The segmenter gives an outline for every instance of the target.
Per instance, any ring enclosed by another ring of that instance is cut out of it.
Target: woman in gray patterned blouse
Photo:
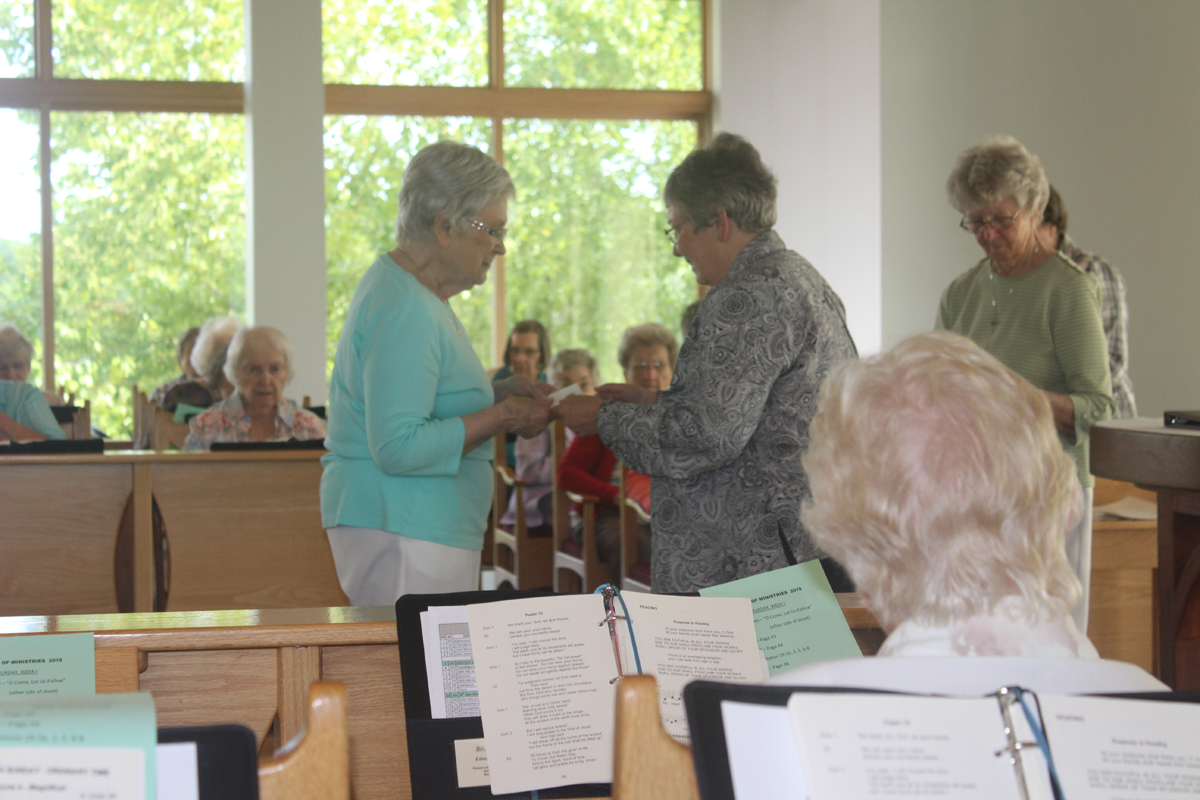
[[[597,433],[628,467],[652,477],[652,589],[657,592],[689,592],[823,555],[800,524],[799,506],[810,495],[801,462],[821,382],[834,365],[857,356],[841,301],[811,264],[787,247],[772,229],[776,219],[776,183],[753,146],[739,136],[721,133],[709,145],[690,154],[670,175],[663,193],[675,255],[687,259],[700,284],[710,286],[680,352],[671,388],[661,393],[625,385],[599,387],[599,398],[573,397],[562,402],[563,420],[579,434]]]

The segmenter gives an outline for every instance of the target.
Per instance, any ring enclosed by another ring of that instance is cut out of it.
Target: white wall
[[[284,331],[293,346],[296,378],[285,394],[298,402],[307,394],[318,406],[326,401],[325,362],[326,288],[323,126],[324,104],[321,37],[321,8],[319,0],[244,0],[247,48],[245,92],[247,179],[247,225],[246,314],[248,323],[274,326]]]
[[[779,180],[779,221],[776,228],[788,246],[811,261],[843,299],[853,337],[861,354],[878,351],[881,342],[880,115],[880,33],[879,0],[722,0],[715,9],[714,88],[717,97],[713,130],[739,133],[754,143]]]
[[[958,216],[945,202],[944,183],[958,151],[985,135],[1010,132],[1039,156],[1070,211],[1070,233],[1082,247],[1105,256],[1124,273],[1129,293],[1132,376],[1141,416],[1200,403],[1200,357],[1190,345],[1200,339],[1200,270],[1195,266],[1192,227],[1200,216],[1200,91],[1200,3],[1189,0],[990,0],[986,3],[957,0],[882,0],[883,346],[932,326],[939,294],[948,282],[981,257],[973,238],[957,229]]]

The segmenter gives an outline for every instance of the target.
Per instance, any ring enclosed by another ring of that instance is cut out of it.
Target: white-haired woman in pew
[[[804,524],[820,547],[844,565],[888,636],[875,659],[818,663],[775,677],[773,683],[830,684],[947,693],[984,693],[1012,683],[1050,691],[1117,691],[1162,690],[1163,684],[1133,665],[1103,660],[1070,616],[1082,590],[1065,553],[1066,534],[1078,516],[1079,483],[1072,458],[1062,450],[1045,394],[969,340],[946,331],[914,336],[884,355],[843,365],[824,384],[804,464],[813,494],[802,510]]]
[[[229,396],[192,420],[185,446],[187,450],[209,449],[214,442],[249,442],[323,439],[327,433],[320,418],[283,396],[283,391],[293,376],[291,345],[279,329],[267,326],[241,327],[230,342],[224,368],[225,377],[237,388]]]

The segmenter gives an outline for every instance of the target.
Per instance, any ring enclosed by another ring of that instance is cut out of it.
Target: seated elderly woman
[[[531,529],[552,525],[553,518],[553,479],[555,466],[552,452],[551,429],[547,428],[540,435],[530,438],[517,438],[515,445],[515,474],[527,483],[523,493],[525,501],[525,525]],[[599,380],[596,359],[585,349],[564,349],[555,354],[549,366],[550,383],[559,388],[565,388],[577,384],[583,394],[594,395]],[[516,492],[510,498],[509,508],[501,520],[501,525],[510,528],[516,523]],[[575,435],[568,429],[566,433],[568,447]]]
[[[202,376],[191,363],[191,356],[200,331],[199,326],[193,326],[185,331],[178,340],[176,350],[176,360],[181,372],[179,376],[170,380],[156,388],[150,397],[152,401],[161,406],[168,391],[177,386],[186,382],[199,380]]]
[[[0,380],[27,383],[31,368],[33,353],[33,343],[13,324],[0,324]],[[44,391],[40,392],[48,405],[65,405],[64,399],[58,393]]]
[[[227,347],[242,324],[236,317],[214,317],[205,321],[199,330],[189,358],[192,369],[198,377],[178,383],[165,392],[160,403],[164,410],[173,412],[180,403],[199,408],[207,408],[227,396],[219,385],[220,371],[216,375],[218,382],[210,383],[210,379],[214,377],[214,363],[222,351]]]
[[[57,422],[41,391],[26,383],[0,379],[0,440],[24,441],[67,438]]]
[[[209,449],[214,442],[250,442],[322,439],[327,433],[320,418],[283,397],[283,390],[293,377],[291,347],[285,335],[276,328],[265,326],[240,328],[229,345],[224,374],[236,388],[229,396],[192,420],[185,450]]]
[[[566,491],[600,498],[595,517],[595,533],[599,560],[612,565],[614,574],[620,574],[620,531],[618,501],[619,484],[612,479],[618,456],[605,446],[598,434],[575,437],[558,467],[559,483]],[[679,351],[677,340],[666,327],[658,323],[646,323],[625,329],[618,350],[618,361],[623,370],[627,384],[651,391],[664,391],[670,387]],[[651,537],[649,526],[642,526],[639,539],[639,562],[649,562]],[[574,519],[572,534],[577,543],[582,541],[582,520]],[[626,482],[640,483],[649,480],[631,470]]]
[[[1061,447],[1046,394],[969,340],[945,331],[914,336],[884,355],[840,366],[823,386],[804,462],[813,495],[803,508],[803,521],[819,546],[845,566],[888,636],[876,658],[818,663],[776,676],[772,683],[827,684],[955,694],[982,694],[1011,683],[1058,692],[1162,690],[1163,684],[1133,665],[1100,660],[1094,646],[1078,629],[1070,615],[1082,592],[1065,552],[1066,534],[1078,516],[1079,483],[1072,458]],[[969,668],[958,657],[973,657]]]

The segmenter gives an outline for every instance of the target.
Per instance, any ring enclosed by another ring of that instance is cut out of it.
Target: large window
[[[674,257],[661,232],[666,225],[659,194],[668,171],[694,147],[708,117],[710,98],[705,88],[706,3],[701,0],[608,0],[604,2],[545,2],[541,0],[327,0],[323,5],[325,78],[327,82],[326,173],[329,339],[326,359],[330,366],[353,288],[376,254],[393,247],[396,197],[407,158],[425,144],[448,136],[480,146],[508,167],[518,195],[509,212],[508,255],[494,264],[489,283],[451,300],[484,364],[498,365],[507,329],[517,320],[534,317],[548,326],[554,348],[587,347],[599,359],[605,380],[620,380],[615,347],[624,328],[656,320],[677,333],[682,309],[697,296],[688,265]]]
[[[407,159],[423,145],[447,136],[475,144],[508,166],[518,187],[508,258],[497,261],[490,282],[454,300],[483,362],[496,364],[506,330],[517,318],[538,317],[550,327],[555,348],[584,345],[601,359],[606,379],[616,379],[615,344],[624,326],[653,319],[677,330],[679,310],[696,295],[694,281],[658,232],[665,226],[658,196],[664,177],[705,131],[711,102],[705,75],[707,0],[608,0],[604,3],[531,0],[324,0],[322,41],[326,90],[327,301],[330,360],[354,286],[375,255],[393,246],[396,195]],[[92,400],[94,424],[116,439],[128,436],[131,424],[130,386],[148,389],[176,375],[174,341],[183,330],[214,314],[245,314],[245,181],[243,0],[192,0],[176,4],[141,0],[0,0],[0,228],[0,320],[17,323],[35,343],[34,380]]]
[[[92,424],[114,438],[128,438],[131,426],[130,388],[135,384],[147,391],[178,373],[173,349],[180,332],[214,314],[243,313],[245,280],[244,145],[241,98],[243,12],[241,0],[165,4],[138,0],[68,0],[0,3],[0,79],[0,131],[0,179],[5,187],[0,217],[0,320],[15,322],[35,343],[32,379],[92,401]],[[50,31],[35,30],[34,19],[50,21]]]

